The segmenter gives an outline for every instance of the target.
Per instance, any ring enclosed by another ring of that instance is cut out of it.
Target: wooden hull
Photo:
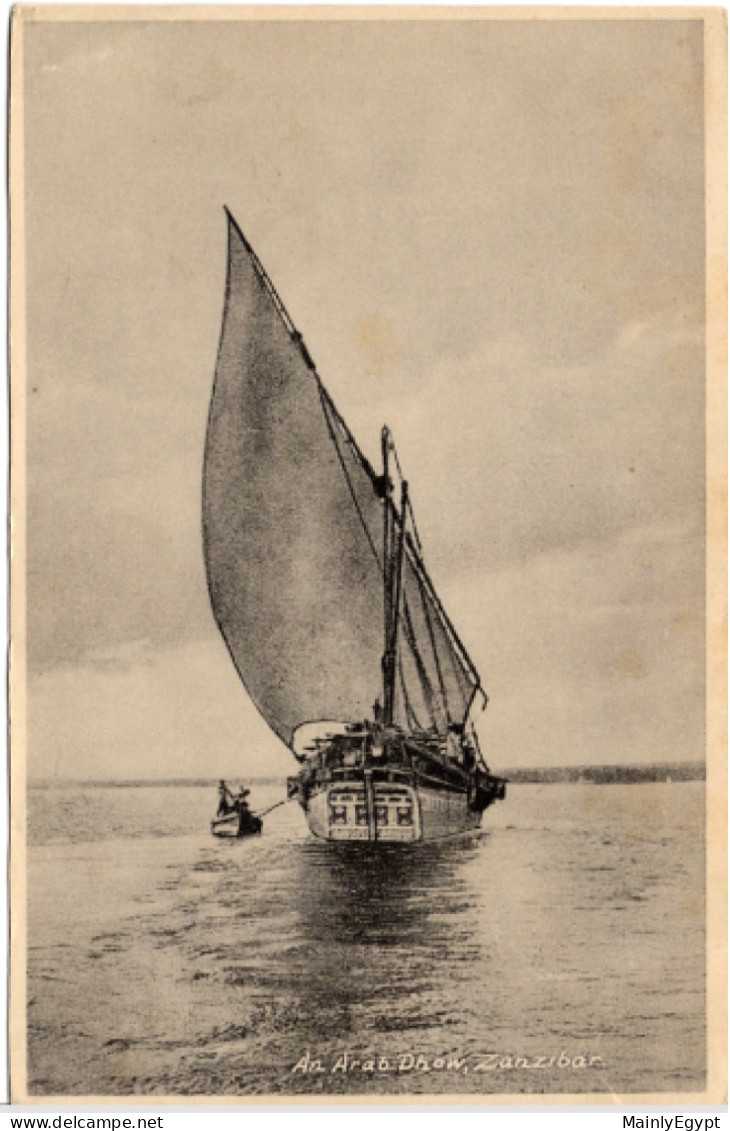
[[[303,806],[310,830],[317,838],[329,841],[357,841],[387,843],[409,843],[435,841],[460,835],[480,827],[483,814],[470,808],[466,792],[434,788],[420,784],[414,785],[367,780],[340,781],[315,788]]]

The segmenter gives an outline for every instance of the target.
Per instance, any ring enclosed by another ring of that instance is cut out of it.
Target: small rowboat
[[[211,821],[211,832],[215,835],[221,837],[238,838],[261,834],[264,822],[260,818],[249,812],[241,813],[234,811]]]

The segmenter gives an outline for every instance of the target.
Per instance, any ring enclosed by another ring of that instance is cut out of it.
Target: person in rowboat
[[[261,821],[251,812],[247,798],[251,794],[249,790],[242,787],[233,802],[233,808],[238,814],[238,835],[241,836],[261,831]]]
[[[232,808],[238,813],[243,823],[246,823],[248,819],[251,815],[251,811],[247,799],[250,793],[248,789],[241,787],[238,793],[233,800]]]
[[[228,815],[235,807],[235,802],[232,794],[225,781],[221,779],[218,786],[219,798],[219,803],[216,817],[222,817]]]

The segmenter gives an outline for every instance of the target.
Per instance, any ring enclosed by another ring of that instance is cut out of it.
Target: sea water
[[[291,803],[266,817],[263,836],[239,840],[215,840],[208,828],[217,800],[215,786],[31,787],[28,808],[28,1082],[31,1095],[167,1095],[182,1096],[597,1093],[618,1095],[703,1089],[705,1081],[704,782],[634,784],[519,784],[486,813],[481,834],[437,846],[327,845],[312,841],[299,807]],[[283,787],[258,786],[250,798],[259,811],[283,796]]]

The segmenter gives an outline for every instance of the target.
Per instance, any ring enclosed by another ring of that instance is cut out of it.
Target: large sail
[[[384,504],[379,482],[336,410],[265,272],[231,216],[225,310],[206,440],[203,492],[203,527],[206,568],[213,611],[241,679],[269,726],[290,746],[297,726],[319,720],[355,720],[371,717],[374,701],[382,695],[383,609],[382,529]],[[460,647],[412,546],[406,556],[400,628],[400,660],[395,703],[395,721],[404,727],[443,730],[450,722],[463,722],[479,680]]]
[[[322,389],[275,301],[256,260],[234,222],[230,218],[227,294],[206,442],[203,497],[204,547],[212,607],[237,669],[251,697],[272,729],[289,745],[295,727],[307,721],[369,717],[380,686],[381,620],[372,614],[382,603],[381,573],[353,499],[353,491],[360,495],[359,506],[380,512],[380,504],[364,469],[350,464],[359,479],[352,490],[341,465]]]

